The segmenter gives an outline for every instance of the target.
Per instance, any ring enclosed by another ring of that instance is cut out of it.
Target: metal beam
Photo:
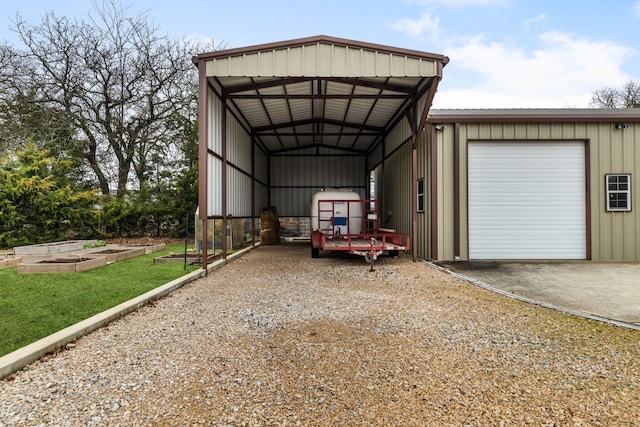
[[[198,190],[199,220],[202,224],[202,261],[201,265],[207,272],[207,267],[206,263],[207,257],[207,248],[208,194],[208,186],[207,182],[208,164],[208,100],[209,87],[206,75],[206,65],[205,61],[198,62],[199,78],[199,86],[198,95],[199,99],[198,112],[199,121],[198,124],[198,142],[199,158],[198,162],[199,166],[198,178],[199,184]]]

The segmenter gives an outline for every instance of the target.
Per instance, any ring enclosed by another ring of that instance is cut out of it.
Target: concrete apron
[[[535,304],[577,315],[626,327],[640,330],[640,263],[610,263],[587,261],[568,261],[530,262],[508,261],[460,261],[452,262],[427,263],[436,268],[442,269],[467,281],[502,294]]]
[[[123,316],[132,312],[154,300],[164,297],[182,286],[195,280],[243,255],[258,246],[254,246],[243,249],[228,256],[226,260],[219,260],[208,265],[207,270],[199,269],[137,297],[62,330],[6,355],[0,358],[0,380],[23,368],[29,364],[38,360],[45,355],[53,352],[107,324]]]

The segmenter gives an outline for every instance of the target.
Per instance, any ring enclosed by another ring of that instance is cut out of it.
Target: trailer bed
[[[358,238],[348,240],[346,239],[328,239],[324,242],[323,249],[326,250],[338,250],[342,249],[347,251],[356,250],[365,250],[374,249],[386,251],[394,251],[405,250],[406,248],[390,242],[377,242],[373,244],[371,243],[370,239]]]

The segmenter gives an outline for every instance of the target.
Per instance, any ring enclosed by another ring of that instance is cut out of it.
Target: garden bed
[[[81,256],[85,254],[90,254],[94,256],[106,257],[107,263],[112,263],[143,255],[147,252],[144,247],[123,247],[115,245],[107,245],[109,246],[87,249],[76,253],[76,255]]]
[[[185,262],[185,254],[175,253],[170,254],[154,258],[154,264],[168,262]],[[200,264],[201,260],[201,255],[190,253],[192,254],[187,254],[186,259],[187,263],[191,264],[196,263]]]
[[[21,263],[22,261],[22,257],[4,257],[0,256],[0,269],[6,268],[13,267]]]
[[[51,273],[60,273],[79,272],[107,265],[107,260],[105,256],[87,257],[77,257],[65,256],[41,260],[33,262],[27,262],[17,265],[17,274]]]
[[[70,252],[80,250],[88,245],[95,244],[97,240],[72,240],[70,241],[64,241],[33,245],[19,246],[14,248],[14,252],[16,256],[47,256],[53,254],[67,253]]]
[[[145,254],[148,254],[160,251],[165,249],[166,247],[166,243],[151,243],[149,244],[137,244],[129,245],[127,246],[134,247],[143,247],[145,250]]]

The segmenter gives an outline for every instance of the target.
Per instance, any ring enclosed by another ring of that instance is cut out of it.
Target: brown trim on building
[[[206,225],[208,213],[207,211],[208,205],[208,187],[207,183],[208,167],[208,93],[209,89],[206,76],[206,64],[203,62],[198,64],[199,76],[199,85],[198,94],[199,102],[198,109],[199,123],[198,128],[199,172],[198,176],[199,183],[198,194],[199,216],[198,220],[203,222],[202,233],[202,252],[203,260],[207,260],[207,229]],[[206,262],[202,262],[202,267],[207,270]]]
[[[413,262],[417,262],[417,250],[418,238],[417,233],[418,229],[417,222],[417,170],[418,166],[417,151],[415,144],[413,144],[412,149],[412,214],[411,212],[412,220],[411,236],[412,254],[412,258]]]
[[[466,124],[479,123],[559,123],[567,122],[586,123],[627,122],[640,122],[640,109],[598,109],[589,108],[585,109],[498,109],[476,110],[471,109],[449,110],[431,110],[430,120],[434,122],[447,123],[461,122]]]
[[[431,142],[430,146],[431,156],[431,171],[430,184],[431,190],[430,200],[431,208],[431,220],[430,229],[431,239],[430,258],[436,260],[438,259],[438,175],[437,158],[438,154],[437,143],[437,132],[435,125],[431,125]]]
[[[254,246],[255,244],[255,236],[256,232],[255,225],[256,199],[256,171],[255,162],[256,164],[255,155],[256,145],[253,141],[253,135],[251,135],[252,142],[251,147],[251,154],[250,152],[251,160],[251,245]]]
[[[454,228],[453,232],[454,236],[454,259],[459,258],[461,253],[460,249],[461,243],[460,238],[461,234],[460,225],[461,214],[460,209],[460,123],[454,123],[454,142],[453,140],[454,148],[454,180],[453,184],[454,188],[454,198],[453,202],[454,216]]]
[[[591,206],[591,184],[590,186],[591,179],[590,166],[591,162],[590,155],[590,138],[585,141],[585,207],[586,239],[586,260],[592,260],[592,251]]]
[[[221,182],[222,198],[221,202],[223,222],[222,233],[222,259],[226,261],[228,248],[227,245],[228,225],[227,186],[227,169],[228,165],[227,158],[227,100],[223,95],[221,104],[222,108],[221,115],[221,141],[222,145],[221,149],[222,153],[222,161]]]
[[[473,138],[466,141],[467,160],[468,158],[468,148],[470,143],[479,142],[502,142],[507,143],[530,142],[550,143],[555,142],[578,142],[583,141],[585,149],[585,162],[584,164],[585,176],[585,260],[592,260],[592,243],[591,220],[591,200],[590,169],[590,139],[584,140],[577,138],[552,138],[538,139],[534,138],[530,139],[499,139],[491,138],[487,139]],[[460,229],[454,226],[454,237],[458,243],[460,238],[455,236],[455,232]],[[466,197],[468,202],[469,197],[468,190],[468,172],[467,175],[467,193]],[[467,251],[469,251],[470,238],[467,238]],[[457,202],[454,202],[454,216],[456,215],[455,211]],[[459,169],[454,173],[459,177]],[[456,164],[460,162],[453,160]],[[469,218],[467,211],[467,222]],[[459,133],[456,138],[459,140]],[[458,196],[455,200],[459,200]]]
[[[282,49],[322,43],[334,44],[335,45],[382,52],[397,55],[402,55],[414,58],[424,59],[441,62],[445,65],[450,61],[447,56],[426,52],[383,45],[322,35],[308,37],[255,45],[237,48],[228,49],[205,53],[192,57],[193,64],[197,64],[202,60],[243,55],[249,53],[270,50]]]

